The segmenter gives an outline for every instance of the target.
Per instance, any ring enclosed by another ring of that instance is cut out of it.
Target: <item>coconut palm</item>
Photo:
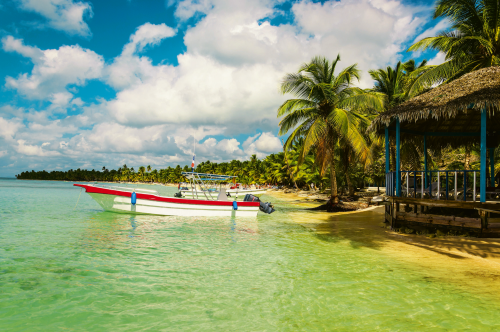
[[[141,177],[142,181],[144,178],[144,174],[146,170],[147,169],[143,166],[140,166],[139,169],[139,173]]]
[[[332,63],[323,57],[315,57],[308,63],[303,64],[297,72],[285,75],[280,89],[283,94],[292,93],[299,98],[286,100],[278,109],[278,117],[284,116],[280,123],[280,136],[292,131],[285,144],[284,150],[288,151],[294,141],[303,135],[304,141],[299,160],[300,164],[313,147],[316,153],[316,160],[321,176],[329,167],[332,192],[330,204],[337,203],[338,199],[336,173],[333,163],[337,144],[340,139],[352,146],[354,153],[365,159],[368,155],[368,148],[364,138],[358,129],[361,123],[369,120],[357,112],[372,109],[382,112],[384,105],[383,96],[377,92],[367,91],[353,86],[354,81],[360,79],[360,73],[356,64],[344,68],[339,74],[335,76],[335,70],[340,58],[340,54]]]
[[[445,54],[445,62],[435,67],[419,77],[410,91],[410,95],[414,95],[426,88],[438,83],[451,81],[465,74],[482,68],[500,65],[500,5],[498,0],[437,0],[433,18],[444,18],[451,22],[451,29],[440,32],[437,36],[424,38],[410,47],[408,51],[424,50],[429,49],[437,50]]]
[[[427,66],[427,60],[424,59],[420,64],[416,64],[415,60],[411,59],[403,63],[399,61],[394,68],[389,66],[385,69],[369,70],[369,74],[374,81],[374,86],[372,90],[386,95],[387,99],[385,106],[385,111],[409,99],[410,98],[409,94],[416,81],[421,75],[434,67],[434,66]]]
[[[388,67],[384,69],[370,70],[369,73],[374,81],[374,86],[372,90],[386,95],[387,101],[385,105],[385,111],[409,99],[411,90],[420,76],[435,67],[427,65],[427,60],[423,60],[420,64],[416,64],[415,60],[411,59],[404,63],[398,62],[395,67]],[[415,166],[420,164],[421,153],[417,148],[413,142],[406,142],[402,148],[402,160],[404,164]],[[395,142],[391,142],[391,152],[393,167],[395,170]],[[384,144],[383,140],[372,137],[372,144]]]

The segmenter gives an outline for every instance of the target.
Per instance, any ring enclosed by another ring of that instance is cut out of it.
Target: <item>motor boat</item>
[[[174,216],[206,216],[245,217],[256,217],[259,211],[266,213],[270,213],[275,212],[273,206],[269,203],[260,202],[258,197],[251,195],[246,195],[243,201],[230,200],[224,190],[201,193],[199,198],[169,197],[160,195],[154,190],[123,187],[111,187],[88,184],[74,184],[74,186],[83,188],[104,210],[112,212],[143,214]],[[219,176],[221,181],[228,179],[220,176]]]

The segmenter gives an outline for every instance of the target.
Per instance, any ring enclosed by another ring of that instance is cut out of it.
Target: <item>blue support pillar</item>
[[[424,188],[427,188],[428,184],[427,175],[427,148],[426,137],[427,137],[424,133]]]
[[[480,139],[481,137],[480,148],[481,149],[480,154],[480,202],[484,203],[486,200],[486,176],[487,172],[486,163],[486,154],[487,150],[486,145],[486,129],[487,115],[487,111],[485,108],[481,113],[481,126]]]
[[[386,126],[385,131],[385,170],[386,174],[389,173],[390,169],[390,151],[389,134],[389,130],[388,126]]]
[[[495,148],[489,148],[490,166],[490,181],[491,187],[495,187],[495,169],[494,158]]]
[[[389,134],[389,130],[388,126],[386,126],[385,131],[385,163],[386,183],[386,195],[389,195],[389,189],[390,187],[388,179],[388,174],[390,170],[390,151]]]
[[[400,123],[399,119],[396,119],[396,171],[396,195],[397,197],[401,197],[401,184],[400,163]]]

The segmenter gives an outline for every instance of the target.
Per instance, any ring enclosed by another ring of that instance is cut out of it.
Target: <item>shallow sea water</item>
[[[271,215],[259,214],[258,219],[189,218],[131,215],[104,212],[84,191],[74,209],[81,190],[65,182],[23,181],[0,179],[0,331],[314,331],[321,330],[352,331],[500,331],[500,302],[496,299],[478,295],[426,277],[416,268],[387,256],[383,252],[359,245],[355,246],[340,238],[319,236],[290,220],[289,214],[298,208],[289,203],[277,202],[277,212]],[[175,188],[160,187],[161,192],[173,195]]]

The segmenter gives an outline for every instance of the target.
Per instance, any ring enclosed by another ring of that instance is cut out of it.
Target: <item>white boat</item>
[[[245,201],[241,202],[229,201],[226,195],[218,195],[216,200],[204,199],[193,199],[169,197],[161,196],[157,194],[149,193],[155,191],[129,188],[106,187],[81,184],[74,184],[74,186],[84,188],[89,195],[106,211],[125,213],[144,214],[171,216],[195,216],[256,217],[260,210],[271,214],[274,210],[271,205],[257,201]]]

